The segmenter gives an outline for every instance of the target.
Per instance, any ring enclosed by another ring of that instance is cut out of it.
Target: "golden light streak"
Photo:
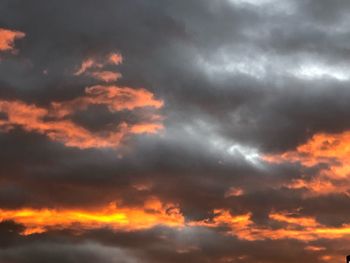
[[[146,202],[144,207],[140,208],[119,208],[112,204],[105,207],[93,210],[88,210],[50,209],[33,209],[25,208],[17,210],[0,210],[0,221],[5,220],[12,220],[24,225],[27,228],[23,234],[26,235],[45,232],[50,229],[62,229],[67,228],[79,230],[85,230],[101,228],[105,227],[117,230],[129,231],[134,230],[148,229],[157,225],[164,225],[170,227],[182,227],[184,224],[184,219],[179,211],[178,207],[171,204],[164,204],[156,199],[151,199]]]
[[[232,215],[229,211],[220,209],[214,211],[215,215],[212,219],[186,222],[178,206],[171,204],[164,204],[157,199],[147,200],[143,207],[133,208],[119,208],[111,204],[105,207],[93,210],[65,209],[43,209],[39,210],[27,208],[16,210],[0,210],[0,220],[11,220],[23,224],[26,229],[22,234],[26,235],[45,232],[51,229],[66,229],[66,228],[83,231],[105,227],[116,230],[131,231],[135,230],[148,229],[158,225],[162,225],[173,228],[188,228],[195,227],[216,228],[225,227],[229,230],[220,230],[225,234],[237,237],[238,239],[251,241],[271,239],[269,240],[293,239],[308,242],[320,239],[338,239],[345,238],[350,236],[350,224],[345,224],[339,227],[328,227],[320,224],[314,218],[308,217],[298,217],[294,215],[286,213],[271,213],[269,217],[271,221],[280,222],[285,226],[278,228],[270,228],[266,226],[258,226],[251,219],[251,214]],[[309,246],[304,249],[315,251],[323,250],[323,248]]]

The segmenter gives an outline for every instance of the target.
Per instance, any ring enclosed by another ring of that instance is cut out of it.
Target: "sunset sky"
[[[292,263],[343,263],[350,250],[350,0],[46,0],[0,0],[0,263]]]

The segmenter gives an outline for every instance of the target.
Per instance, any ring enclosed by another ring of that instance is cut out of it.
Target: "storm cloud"
[[[350,31],[348,26],[350,6],[346,1],[308,0],[179,0],[105,0],[101,1],[79,0],[45,1],[1,0],[0,8],[0,261],[17,263],[42,262],[154,263],[213,262],[274,262],[341,262],[349,250],[350,216],[348,209],[350,202],[350,121],[350,88]]]

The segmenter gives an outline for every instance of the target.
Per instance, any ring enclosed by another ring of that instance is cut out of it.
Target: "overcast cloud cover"
[[[70,0],[52,1],[0,0],[0,263],[72,263],[81,262],[114,263],[250,263],[343,262],[345,255],[350,254],[350,27],[350,2],[345,0]]]

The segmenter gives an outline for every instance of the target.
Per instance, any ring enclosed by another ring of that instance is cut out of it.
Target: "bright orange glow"
[[[91,148],[96,148],[117,147],[125,137],[131,134],[156,133],[163,129],[163,125],[159,122],[160,120],[151,114],[150,119],[146,122],[131,124],[124,122],[117,124],[109,129],[99,133],[94,133],[80,126],[67,118],[78,110],[86,110],[89,105],[104,105],[112,112],[123,110],[130,110],[147,107],[159,108],[163,105],[162,101],[154,99],[153,94],[143,89],[133,89],[126,87],[122,87],[110,86],[106,87],[102,86],[95,86],[86,89],[86,95],[70,101],[52,103],[50,109],[43,108],[17,101],[0,101],[0,112],[7,113],[7,120],[0,121],[0,127],[3,132],[8,132],[16,126],[18,126],[29,132],[37,132],[45,135],[55,141],[63,142],[66,146],[77,147],[82,149]],[[46,121],[44,117],[50,117],[51,121]]]
[[[33,209],[5,210],[0,210],[0,220],[13,220],[24,225],[27,228],[23,234],[27,235],[35,233],[41,233],[53,228],[56,229],[71,228],[69,229],[84,230],[95,229],[105,227],[120,230],[128,231],[146,229],[159,225],[163,225],[171,227],[182,227],[184,224],[184,219],[177,207],[171,204],[164,204],[156,199],[151,199],[146,202],[143,208],[119,208],[112,204],[105,207],[93,210],[79,210],[57,209],[43,209],[39,210]]]
[[[0,28],[0,51],[9,51],[14,50],[14,42],[17,38],[18,39],[25,37],[25,33],[17,31],[14,31],[6,29]]]

